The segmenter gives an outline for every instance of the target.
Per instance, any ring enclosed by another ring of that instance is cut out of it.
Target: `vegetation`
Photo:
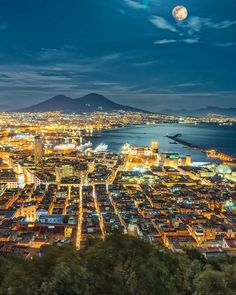
[[[43,247],[40,256],[31,259],[10,255],[0,256],[0,295],[100,295],[150,295],[154,294],[161,295],[236,295],[236,262],[233,258],[216,259],[207,261],[196,251],[188,251],[184,254],[173,253],[165,249],[160,249],[138,239],[117,233],[103,241],[90,242],[86,248],[78,252],[71,246],[56,247],[52,246]]]

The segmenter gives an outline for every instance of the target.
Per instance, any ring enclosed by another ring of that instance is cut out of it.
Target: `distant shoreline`
[[[168,126],[174,130],[168,130],[169,134],[173,134],[172,136],[178,132],[182,132],[184,134],[183,126],[176,123],[158,123],[154,124],[138,124],[115,128],[102,130],[100,133],[101,140],[100,143],[102,143],[102,137],[105,137],[105,143],[110,147],[112,143],[111,149],[118,153],[118,146],[122,146],[121,139],[114,138],[114,141],[111,134],[111,141],[104,135],[109,135],[110,132],[114,132],[117,130],[119,135],[121,129],[127,130],[134,128],[138,130],[144,128],[144,139],[147,135],[147,141],[150,137],[150,133],[149,131],[145,132],[146,128],[154,127],[159,127],[163,126],[164,128]],[[219,158],[215,158],[211,156],[209,157],[208,151],[214,151],[219,153],[220,149],[216,145],[212,148],[208,146],[203,147],[199,144],[192,143],[187,140],[178,139],[178,143],[176,139],[169,138],[177,142],[176,146],[182,146],[184,150],[190,149],[195,150],[203,154],[205,159],[211,161],[216,162],[220,160]],[[141,144],[135,141],[141,141],[140,138],[141,134],[137,134],[137,139],[139,136],[139,139],[135,140],[135,137],[130,137],[130,139],[128,134],[126,139],[124,135],[124,144],[127,140],[131,145],[138,145],[142,146],[147,145],[144,140],[144,145],[142,141]],[[206,126],[210,128],[218,125],[213,123],[209,123],[207,124],[201,124],[198,126]],[[168,147],[169,150],[176,150],[174,143],[173,146]],[[166,134],[161,134],[157,137],[166,137]],[[221,154],[230,157],[230,153]],[[195,154],[197,158],[201,158],[200,153],[199,156]],[[158,139],[155,135],[152,139]],[[96,139],[95,144],[98,144],[98,141]],[[122,133],[121,131],[121,135],[123,135]],[[186,125],[189,126],[191,125]]]
[[[177,135],[179,134],[172,136],[167,135],[166,137],[184,146],[189,148],[198,150],[204,153],[205,153],[208,158],[211,158],[225,162],[232,162],[236,161],[236,158],[232,157],[232,156],[221,152],[217,150],[208,148],[209,149],[204,149],[197,145],[192,144],[186,141],[179,138],[182,135]]]

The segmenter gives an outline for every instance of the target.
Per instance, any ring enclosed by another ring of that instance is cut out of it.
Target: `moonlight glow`
[[[177,6],[173,9],[172,14],[173,16],[176,20],[181,21],[185,20],[186,19],[188,15],[188,11],[187,11],[186,7],[182,6]]]

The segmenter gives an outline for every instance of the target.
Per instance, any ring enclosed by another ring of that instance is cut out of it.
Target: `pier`
[[[224,162],[232,162],[236,161],[236,158],[233,157],[222,152],[218,151],[214,149],[204,149],[196,145],[190,143],[180,138],[183,135],[179,133],[172,136],[168,135],[165,136],[177,143],[181,144],[187,147],[192,149],[196,149],[206,154],[208,158],[215,159],[217,159]]]

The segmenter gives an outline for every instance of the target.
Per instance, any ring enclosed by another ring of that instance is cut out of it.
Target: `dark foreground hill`
[[[135,238],[116,234],[103,241],[91,242],[88,246],[78,252],[71,246],[52,247],[52,246],[43,247],[39,256],[34,256],[32,259],[9,255],[0,255],[0,295],[7,295],[129,295],[236,295],[236,262],[231,258],[215,258],[207,261],[197,252],[193,250],[188,250],[186,255],[172,252],[152,246],[148,243]]]
[[[72,99],[63,95],[59,95],[40,103],[23,109],[16,110],[22,112],[42,112],[57,111],[61,111],[65,113],[79,113],[77,114],[85,113],[89,113],[97,111],[111,112],[115,110],[119,110],[135,112],[146,112],[146,111],[131,107],[118,104],[112,101],[101,95],[95,93],[91,93],[87,95],[77,99]]]

